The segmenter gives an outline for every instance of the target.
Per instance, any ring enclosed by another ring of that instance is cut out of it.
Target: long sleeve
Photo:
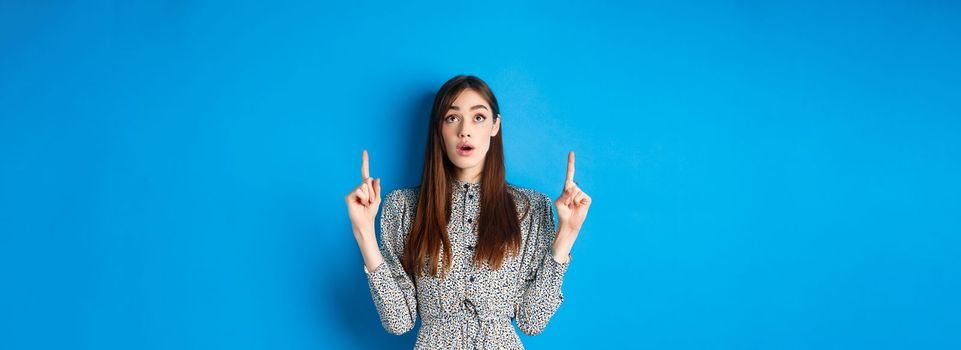
[[[554,220],[554,213],[552,200],[547,195],[542,195],[534,201],[533,213],[528,240],[524,248],[524,260],[528,266],[522,268],[521,273],[525,275],[525,279],[522,283],[516,311],[516,318],[518,326],[523,333],[530,335],[536,335],[542,332],[550,319],[559,307],[563,299],[561,291],[561,285],[570,261],[562,264],[554,260],[550,252],[556,234]]]
[[[405,333],[413,328],[417,313],[417,302],[415,285],[410,276],[406,274],[400,262],[400,257],[403,251],[407,235],[405,221],[408,200],[399,189],[388,194],[382,213],[381,222],[381,244],[380,249],[384,259],[383,263],[367,274],[372,297],[384,327],[389,333],[399,335]]]

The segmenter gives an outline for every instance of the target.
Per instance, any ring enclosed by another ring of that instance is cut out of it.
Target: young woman
[[[414,349],[523,348],[511,322],[513,318],[522,332],[534,336],[542,331],[563,300],[561,285],[570,260],[569,253],[590,207],[591,198],[574,183],[574,152],[568,155],[567,175],[562,193],[553,203],[557,207],[558,226],[556,231],[551,197],[533,190],[506,183],[502,137],[502,121],[496,99],[487,84],[477,77],[460,75],[448,80],[436,94],[428,126],[428,137],[420,187],[394,190],[387,195],[381,220],[381,243],[378,247],[374,229],[376,215],[381,203],[381,180],[370,177],[367,151],[362,154],[361,183],[345,197],[354,235],[362,254],[372,296],[384,327],[391,334],[403,334],[413,327],[418,313],[423,320]]]

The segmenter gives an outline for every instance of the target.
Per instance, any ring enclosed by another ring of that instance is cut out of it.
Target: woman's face
[[[481,95],[471,89],[465,89],[456,98],[442,120],[442,132],[445,151],[448,157],[457,168],[469,178],[476,178],[482,169],[486,155],[490,145],[491,137],[496,136],[500,125],[500,117],[494,118],[490,105]]]

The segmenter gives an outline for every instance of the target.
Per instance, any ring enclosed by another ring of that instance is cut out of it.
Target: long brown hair
[[[499,109],[497,101],[489,86],[477,76],[459,75],[447,81],[438,91],[435,97],[428,125],[428,136],[416,214],[404,252],[402,264],[407,274],[421,276],[425,262],[428,266],[430,275],[438,276],[438,269],[446,275],[452,264],[452,250],[447,228],[451,213],[450,205],[451,191],[450,185],[454,178],[456,169],[444,150],[441,124],[447,112],[459,94],[468,89],[475,91],[487,101],[495,118],[499,118]],[[481,176],[481,195],[478,225],[478,236],[474,260],[475,264],[489,263],[493,269],[498,269],[506,257],[519,253],[521,241],[520,226],[514,201],[506,182],[502,136],[503,130],[502,124],[499,132],[491,138],[490,146],[486,155]]]

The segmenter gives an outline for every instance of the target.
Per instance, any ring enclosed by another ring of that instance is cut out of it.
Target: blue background
[[[453,74],[472,73],[488,81],[502,103],[509,182],[556,196],[563,184],[567,150],[577,151],[577,180],[595,199],[564,285],[565,302],[542,335],[522,338],[529,348],[568,347],[682,349],[961,349],[961,86],[961,4],[951,1],[642,2],[636,3],[363,2],[359,3],[212,1],[15,1],[0,1],[0,348],[212,349],[410,348],[414,333],[399,337],[384,333],[372,303],[342,198],[359,180],[360,150],[370,149],[372,174],[383,178],[385,191],[418,184],[429,106],[435,90]]]

